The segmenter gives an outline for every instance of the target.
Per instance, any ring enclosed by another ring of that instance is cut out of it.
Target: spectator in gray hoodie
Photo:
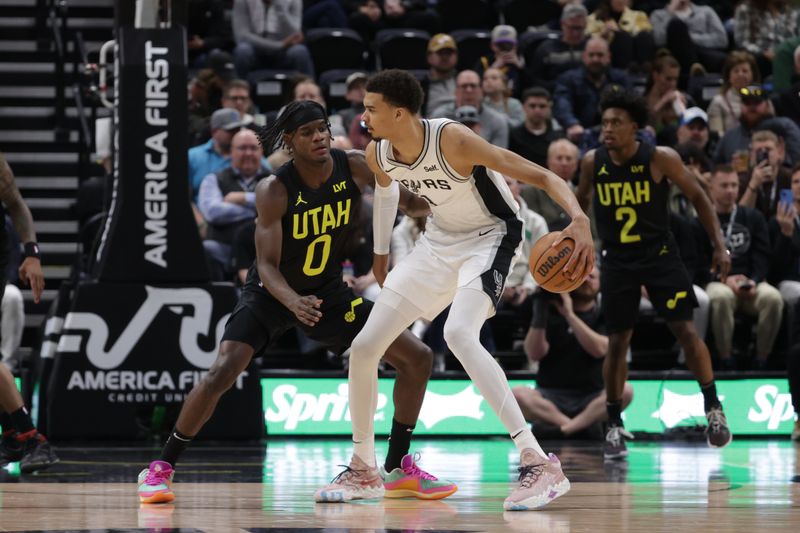
[[[314,78],[314,69],[311,55],[303,42],[304,36],[301,30],[302,18],[302,0],[233,0],[232,24],[236,46],[234,53],[234,60],[239,77],[246,79],[248,72],[258,68],[293,69]]]

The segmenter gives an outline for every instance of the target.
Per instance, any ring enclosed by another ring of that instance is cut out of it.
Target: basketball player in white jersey
[[[504,502],[505,510],[526,510],[541,507],[570,490],[556,455],[546,455],[532,434],[512,394],[503,370],[479,342],[479,329],[493,313],[523,234],[523,222],[517,213],[519,208],[501,174],[543,188],[573,219],[562,234],[575,240],[575,251],[565,267],[566,274],[575,280],[593,269],[594,252],[588,219],[564,181],[553,173],[506,150],[495,147],[459,123],[444,119],[430,120],[418,119],[423,90],[413,76],[402,70],[386,70],[368,80],[363,119],[374,139],[366,148],[367,163],[377,176],[373,214],[374,238],[374,274],[383,287],[367,322],[350,347],[349,402],[353,428],[354,454],[350,465],[328,486],[316,492],[316,501],[345,501],[371,495],[382,482],[375,462],[373,421],[377,402],[377,371],[379,359],[394,338],[420,317],[431,319],[451,304],[444,332],[446,342],[510,434],[520,452],[519,485]],[[401,184],[428,201],[433,213],[413,251],[387,275],[389,245]]]

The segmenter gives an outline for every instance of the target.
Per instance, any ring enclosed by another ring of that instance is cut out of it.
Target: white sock
[[[532,448],[543,456],[547,457],[530,430],[511,390],[504,372],[497,362],[481,344],[479,338],[480,328],[491,310],[493,304],[487,295],[479,290],[471,288],[462,288],[456,294],[444,327],[444,337],[449,347],[459,360],[473,382],[505,426],[520,451],[526,448]]]

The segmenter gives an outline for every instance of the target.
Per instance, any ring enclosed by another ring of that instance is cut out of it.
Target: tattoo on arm
[[[4,156],[0,152],[0,200],[5,205],[20,238],[22,243],[36,241],[36,237],[31,213],[24,201],[16,185],[13,173]]]

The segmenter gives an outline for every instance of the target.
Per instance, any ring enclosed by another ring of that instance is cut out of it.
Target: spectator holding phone
[[[743,189],[741,197],[738,202],[741,206],[758,209],[767,220],[776,214],[779,202],[778,191],[789,188],[791,176],[790,171],[783,167],[785,152],[783,143],[776,134],[768,130],[753,132],[750,150],[750,173],[741,184]]]
[[[777,286],[784,300],[790,309],[795,309],[795,305],[800,299],[800,164],[791,171],[791,188],[780,189],[776,213],[769,221],[769,231],[772,248],[770,278]],[[798,340],[800,340],[800,331],[798,331]]]
[[[783,308],[783,300],[777,289],[766,281],[769,268],[770,250],[766,220],[758,210],[737,204],[739,177],[731,165],[720,165],[714,169],[711,175],[708,192],[714,206],[731,260],[731,271],[725,280],[710,280],[712,249],[711,242],[698,221],[694,221],[698,247],[699,263],[699,282],[709,281],[705,288],[710,300],[711,316],[711,328],[722,368],[729,370],[735,367],[732,350],[734,327],[734,314],[737,310],[757,317],[755,369],[765,368],[779,330]]]

